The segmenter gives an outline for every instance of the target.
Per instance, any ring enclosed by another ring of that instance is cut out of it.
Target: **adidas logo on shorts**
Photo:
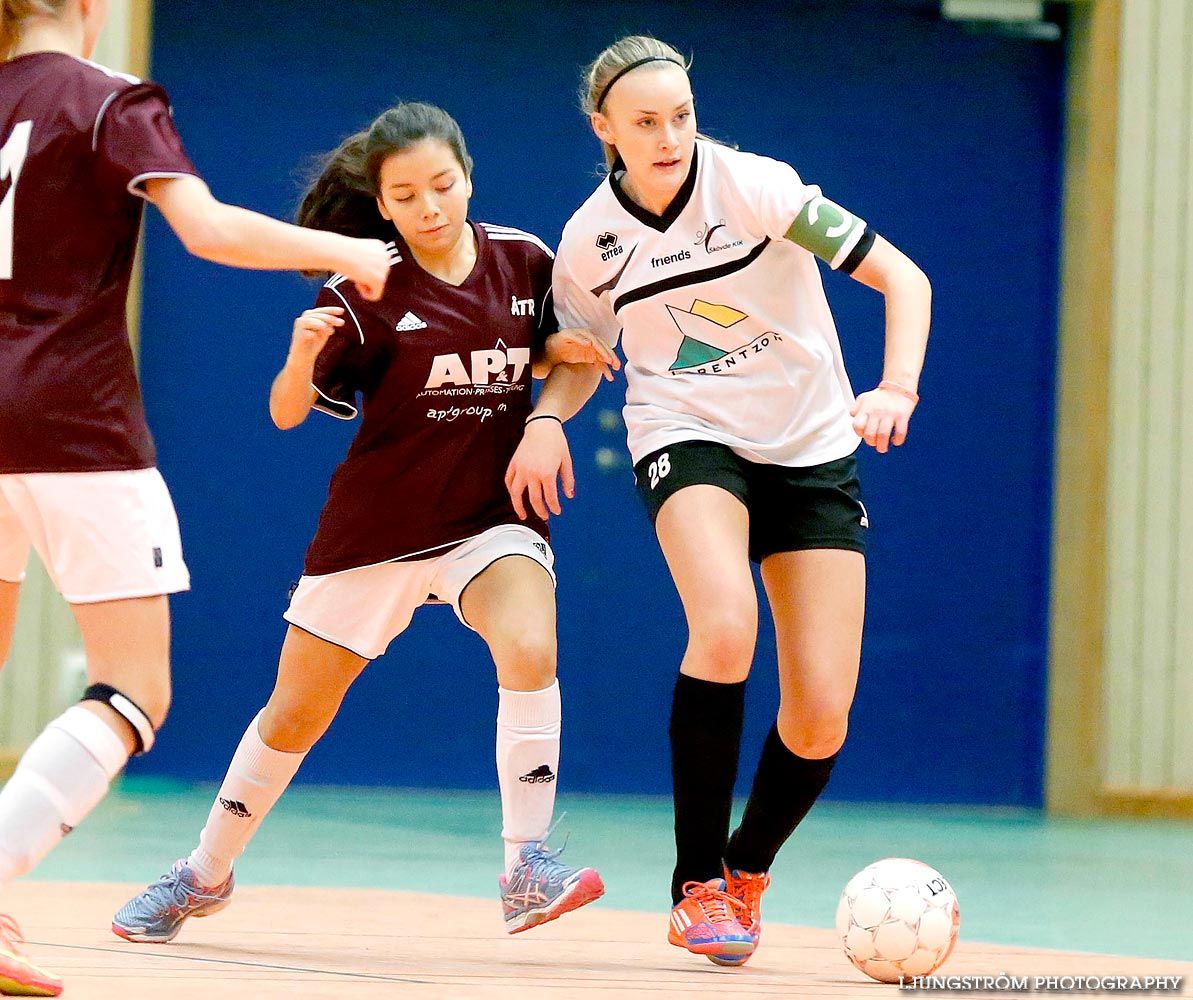
[[[426,328],[428,324],[415,315],[413,312],[407,311],[400,321],[396,324],[395,329],[400,332],[407,332]]]
[[[520,776],[519,781],[529,783],[547,783],[555,781],[556,776],[547,764],[543,764],[524,775]]]

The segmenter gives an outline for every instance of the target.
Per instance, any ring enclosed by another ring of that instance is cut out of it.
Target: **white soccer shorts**
[[[91,472],[0,474],[0,581],[19,582],[23,579],[31,545],[36,550],[60,594],[70,603],[89,603],[163,595],[190,589],[189,572],[184,562],[176,512],[168,490],[157,468],[134,470]]]
[[[459,599],[467,585],[494,562],[508,555],[523,555],[535,561],[545,569],[555,584],[553,551],[538,533],[522,525],[499,525],[473,537],[445,553],[429,559],[387,562],[321,576],[303,576],[293,593],[285,620],[316,636],[371,660],[377,658],[409,625],[415,611],[432,597],[451,606],[464,626],[471,628],[460,610]]]

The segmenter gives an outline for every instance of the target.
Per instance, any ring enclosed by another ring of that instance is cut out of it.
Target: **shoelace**
[[[184,906],[194,896],[203,894],[196,886],[193,890],[185,884],[179,871],[174,869],[159,877],[158,881],[144,889],[138,898],[141,900],[156,899],[163,888],[167,889],[171,900],[175,905]]]
[[[0,914],[0,938],[8,948],[14,951],[18,950],[16,946],[25,942],[23,935],[13,917],[6,914]]]
[[[566,833],[564,842],[559,848],[552,851],[546,847],[547,840],[566,815],[565,811],[556,818],[537,845],[533,852],[537,856],[535,860],[554,861],[566,849],[570,836],[570,832]]]
[[[763,892],[769,885],[769,879],[763,876],[755,877],[740,877],[736,880],[742,892],[742,897],[741,901],[748,911],[749,916],[753,919],[760,907],[760,899]]]
[[[556,860],[566,847],[566,840],[564,845],[555,850],[547,850],[540,841],[540,846],[529,852],[531,856],[527,860],[530,873],[533,877],[548,877],[554,870],[567,868]]]
[[[725,922],[738,919],[733,910],[743,911],[747,908],[743,902],[723,891],[714,889],[705,883],[690,881],[683,885],[683,895],[695,899],[710,922]]]

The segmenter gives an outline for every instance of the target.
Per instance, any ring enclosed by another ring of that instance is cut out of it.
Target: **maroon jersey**
[[[167,98],[161,88],[62,53],[38,52],[0,63],[0,473],[118,470],[151,467],[155,462],[154,446],[146,425],[126,327],[126,299],[143,204],[139,186],[146,178],[196,173],[172,124]]]
[[[391,270],[382,300],[367,303],[344,277],[335,275],[320,292],[316,305],[345,307],[345,322],[326,344],[315,365],[316,408],[346,420],[355,417],[360,394],[362,422],[346,458],[334,474],[316,535],[307,552],[304,573],[321,575],[388,561],[432,557],[493,526],[524,523],[547,537],[546,525],[535,515],[520,523],[503,482],[507,466],[521,439],[531,407],[531,358],[556,326],[550,297],[552,253],[538,238],[513,228],[475,224],[477,263],[458,288],[425,272],[400,239],[391,245]]]

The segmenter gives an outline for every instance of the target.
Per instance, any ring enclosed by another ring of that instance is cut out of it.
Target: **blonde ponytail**
[[[19,40],[21,22],[33,16],[58,17],[67,4],[68,0],[0,0],[0,60],[7,59]]]

